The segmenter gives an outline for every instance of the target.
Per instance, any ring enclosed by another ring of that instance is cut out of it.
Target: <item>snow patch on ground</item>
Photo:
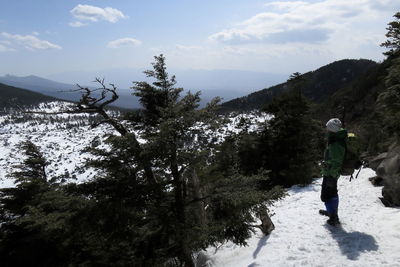
[[[49,177],[59,176],[65,174],[76,179],[76,183],[92,178],[95,170],[84,168],[84,165],[88,158],[93,156],[89,153],[81,151],[91,145],[94,138],[100,136],[100,142],[99,146],[103,146],[101,140],[104,134],[114,132],[110,126],[104,125],[92,129],[89,123],[89,115],[83,114],[65,114],[49,115],[12,113],[0,117],[0,188],[14,186],[14,181],[8,175],[15,170],[15,166],[21,163],[23,159],[23,155],[17,146],[20,142],[28,140],[32,141],[38,147],[50,164],[47,168],[47,173]],[[58,112],[71,106],[71,103],[55,102],[41,104],[38,108],[31,109],[37,112]]]
[[[363,169],[357,179],[350,182],[348,177],[342,176],[339,180],[339,216],[342,223],[341,227],[333,227],[325,223],[328,218],[318,214],[318,210],[323,208],[323,204],[320,200],[320,192],[322,179],[315,180],[313,184],[306,187],[293,187],[288,191],[289,195],[276,203],[270,210],[275,214],[272,218],[276,228],[269,236],[264,236],[258,231],[248,242],[248,246],[244,247],[237,246],[229,242],[218,248],[208,248],[207,253],[213,266],[247,266],[251,267],[262,266],[355,266],[359,267],[372,266],[400,266],[400,208],[385,208],[380,201],[382,187],[373,187],[367,178],[374,176],[375,172],[370,169]]]

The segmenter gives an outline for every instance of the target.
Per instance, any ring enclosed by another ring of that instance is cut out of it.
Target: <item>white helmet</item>
[[[341,121],[337,118],[333,118],[329,120],[326,125],[328,131],[333,132],[337,132],[341,129],[342,125]]]

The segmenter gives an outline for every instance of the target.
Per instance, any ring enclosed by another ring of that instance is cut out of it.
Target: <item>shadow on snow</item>
[[[378,246],[374,237],[365,233],[357,232],[348,232],[341,227],[335,227],[328,225],[324,226],[328,229],[332,236],[337,242],[343,255],[347,256],[348,259],[353,260],[357,260],[361,253],[372,251],[378,251]]]
[[[262,248],[263,247],[267,244],[267,240],[269,239],[270,235],[266,236],[263,236],[259,241],[256,249],[253,253],[253,259],[256,259],[258,255]]]

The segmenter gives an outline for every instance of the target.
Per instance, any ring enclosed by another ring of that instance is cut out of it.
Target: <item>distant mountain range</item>
[[[202,91],[201,95],[203,102],[207,102],[212,98],[217,96],[221,97],[226,101],[248,94],[257,90],[283,82],[287,79],[288,74],[281,74],[262,72],[235,70],[184,70],[169,68],[168,73],[176,76],[177,86],[193,92]],[[108,70],[85,72],[68,72],[46,76],[50,79],[72,84],[78,83],[92,85],[91,81],[96,77],[105,78],[106,82],[115,84],[119,89],[129,89],[134,81],[149,81],[143,72],[145,69],[108,69]],[[130,94],[133,90],[128,90]]]
[[[20,106],[24,106],[35,105],[44,102],[54,101],[58,100],[58,99],[28,90],[23,89],[7,85],[0,83],[0,108],[10,108]]]
[[[115,103],[116,106],[126,108],[139,108],[140,106],[137,98],[133,96],[131,87],[133,81],[149,81],[143,73],[143,69],[114,69],[95,72],[72,72],[50,75],[48,79],[31,75],[32,76],[21,77],[10,75],[0,76],[0,83],[26,89],[43,94],[66,100],[73,101],[79,100],[80,96],[79,92],[70,92],[78,88],[74,84],[78,83],[83,86],[97,87],[92,81],[96,78],[105,78],[106,83],[112,83],[117,86],[120,97]],[[261,88],[278,83],[286,79],[288,75],[259,72],[232,70],[179,70],[177,71],[170,71],[171,76],[173,74],[177,76],[177,87],[181,87],[188,91],[201,91],[202,105],[208,102],[213,98],[217,96],[227,100],[242,96]],[[53,80],[62,81],[57,82]]]
[[[0,76],[0,83],[6,84],[12,86],[29,90],[35,92],[54,97],[67,100],[75,101],[80,94],[69,92],[77,87],[69,84],[61,83],[39,77],[32,75],[24,77],[20,77],[11,75]]]
[[[266,84],[272,80],[282,80],[283,76],[264,73],[222,70],[216,71],[188,71],[180,71],[177,86],[194,91],[207,87],[212,89],[202,91],[203,105],[214,97],[219,96],[230,100],[221,104],[221,112],[244,111],[259,109],[275,97],[288,89],[287,83],[283,83],[257,91],[250,87],[262,84],[261,79]],[[306,82],[302,90],[303,94],[315,103],[321,103],[336,93],[339,89],[347,87],[359,77],[378,64],[374,61],[362,59],[357,60],[347,59],[331,63],[316,70],[308,72],[302,75]],[[32,75],[24,77],[6,75],[0,77],[0,83],[15,87],[21,88],[55,98],[78,102],[81,93],[72,91],[78,88],[74,84],[62,83]],[[114,72],[109,72],[105,82],[124,81],[116,84],[117,88],[123,88],[128,85],[132,86],[132,81],[147,80],[141,72],[119,71],[115,70]],[[132,89],[119,89],[120,98],[116,101],[115,106],[125,108],[140,108],[137,97],[132,96]],[[70,73],[63,76],[65,80],[73,76],[77,78],[77,82],[84,86],[90,82],[90,73]],[[251,93],[247,96],[237,97],[244,95],[248,89]]]
[[[69,101],[78,101],[81,95],[80,92],[73,91],[79,88],[75,85],[64,83],[57,82],[47,79],[36,76],[30,75],[32,76],[21,77],[10,75],[7,75],[0,77],[0,83],[6,84],[12,86],[25,89],[45,95]],[[125,90],[119,90],[120,98],[115,102],[115,106],[126,108],[138,108],[139,104],[137,98],[131,95],[131,91]],[[95,85],[93,83],[93,88]]]
[[[357,60],[351,59],[346,59],[331,63],[316,70],[303,74],[302,77],[305,81],[302,91],[303,95],[315,103],[321,103],[335,94],[338,90],[346,87],[353,83],[356,79],[364,74],[369,70],[378,65],[376,62],[370,60],[362,59]],[[242,111],[248,111],[262,108],[266,104],[272,101],[273,98],[288,90],[288,86],[286,82],[254,92],[246,96],[234,99],[226,102],[221,105],[221,112]]]

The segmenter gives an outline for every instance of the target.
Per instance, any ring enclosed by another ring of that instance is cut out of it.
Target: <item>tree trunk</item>
[[[184,196],[184,186],[182,178],[178,168],[177,156],[176,149],[172,149],[170,166],[173,179],[174,190],[175,196],[175,202],[177,221],[178,221],[176,226],[177,238],[176,243],[177,241],[179,249],[178,253],[178,257],[185,267],[194,267],[194,264],[191,251],[188,244],[188,239],[186,231],[186,222]]]
[[[139,162],[142,164],[146,177],[149,183],[154,186],[157,186],[157,182],[154,175],[153,170],[152,170],[150,161],[141,155],[143,150],[136,138],[137,137],[133,135],[133,139],[134,143],[137,148],[137,151],[135,157],[137,157]],[[116,131],[122,136],[126,136],[129,132],[127,131],[125,127],[115,120],[109,117],[109,115],[102,109],[97,109],[97,113],[101,115],[109,124],[113,126]]]
[[[275,229],[275,227],[267,211],[266,210],[264,211],[259,213],[259,217],[261,221],[261,225],[259,227],[263,233],[263,234],[268,235]]]
[[[194,167],[190,176],[190,184],[189,184],[191,191],[192,196],[191,197],[196,200],[200,200],[203,196],[201,192],[199,179],[195,168]],[[195,211],[196,223],[200,225],[204,225],[206,223],[205,222],[204,201],[196,201],[194,205],[195,205]]]

